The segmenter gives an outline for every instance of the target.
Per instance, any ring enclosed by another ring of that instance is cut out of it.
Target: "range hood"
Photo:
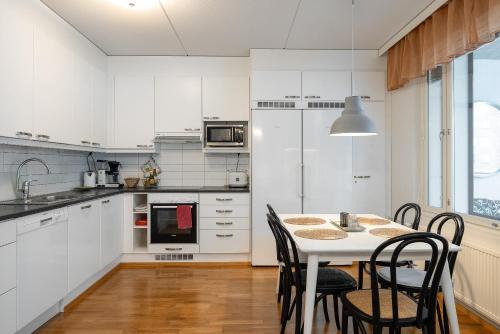
[[[201,135],[199,134],[188,134],[168,133],[157,133],[155,136],[154,142],[157,143],[201,143]]]

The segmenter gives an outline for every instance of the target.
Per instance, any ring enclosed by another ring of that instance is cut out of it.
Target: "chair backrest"
[[[398,288],[397,275],[397,264],[399,256],[403,249],[415,243],[421,243],[429,245],[431,249],[431,254],[428,260],[429,265],[421,288],[419,292],[421,298],[418,299],[416,319],[418,324],[422,324],[424,313],[424,305],[428,310],[428,314],[435,315],[436,307],[436,300],[440,281],[448,252],[448,243],[445,238],[437,234],[426,232],[416,232],[392,238],[383,243],[375,250],[370,259],[373,317],[375,322],[380,321],[380,302],[377,269],[377,257],[389,247],[394,244],[399,243],[392,252],[390,263],[390,274],[391,302],[393,318],[395,325],[399,322]],[[442,248],[440,253],[439,247]]]
[[[427,232],[433,232],[442,235],[444,231],[443,230],[443,226],[453,223],[453,236],[450,243],[460,246],[464,233],[465,225],[462,217],[456,213],[448,212],[444,212],[446,213],[441,213],[432,218],[427,227]],[[451,275],[453,272],[454,266],[459,252],[450,252],[448,256],[448,261]]]
[[[272,226],[268,218],[268,223],[274,236],[276,243],[276,254],[278,263],[282,263],[283,262],[282,259],[280,252],[278,248],[278,242],[276,234],[277,232],[275,231],[274,226]],[[276,213],[270,204],[268,204],[266,205],[269,212],[269,213],[273,219],[279,221],[279,219]]]
[[[301,272],[300,261],[296,245],[293,238],[289,232],[283,225],[279,220],[277,220],[269,214],[267,216],[269,223],[273,226],[277,233],[278,237],[279,252],[283,262],[284,266],[284,273],[287,279],[295,286],[298,291],[304,291],[304,287],[301,286]]]
[[[414,230],[418,230],[421,216],[421,208],[418,204],[414,203],[407,203],[403,205],[396,211],[396,212],[394,216],[394,221],[406,226],[408,226],[414,229]],[[411,225],[407,225],[405,219],[407,218],[406,214],[410,211],[410,212],[413,211],[413,221]],[[399,219],[401,213],[401,218],[399,222],[398,220]]]

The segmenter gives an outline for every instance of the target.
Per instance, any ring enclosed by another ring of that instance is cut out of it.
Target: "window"
[[[450,93],[452,103],[448,105],[445,102],[447,95],[444,83],[447,79],[440,67],[429,72],[427,80],[428,105],[427,118],[427,206],[433,208],[441,208],[465,214],[500,220],[500,43],[500,39],[497,40],[461,57],[456,58],[448,68],[452,70],[450,78],[452,83]]]
[[[427,149],[428,155],[427,174],[428,178],[427,193],[427,205],[430,207],[439,208],[443,207],[443,141],[444,137],[443,112],[443,86],[442,67],[440,66],[429,72],[427,78],[428,89],[427,94],[428,98],[427,115],[428,132],[427,135]]]
[[[500,219],[500,88],[500,39],[473,52],[456,59],[454,63],[454,87],[453,91],[454,101],[454,108],[453,115],[455,132],[454,137],[454,198],[455,209],[459,212],[496,219]]]

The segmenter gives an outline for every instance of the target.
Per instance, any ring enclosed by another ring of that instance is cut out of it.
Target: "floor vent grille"
[[[341,109],[345,108],[345,103],[343,102],[308,102],[308,108],[313,109]]]
[[[297,106],[295,102],[273,101],[259,101],[261,102],[257,102],[257,107],[265,109],[265,108],[272,109],[293,109]]]
[[[156,261],[193,261],[193,254],[181,253],[175,253],[171,254],[155,254],[155,257],[154,255]]]

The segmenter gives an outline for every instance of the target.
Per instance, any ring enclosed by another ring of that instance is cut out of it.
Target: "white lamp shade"
[[[366,115],[362,107],[361,98],[360,96],[351,96],[345,98],[345,108],[339,118],[335,120],[330,129],[330,136],[364,136],[377,135],[375,123]]]

